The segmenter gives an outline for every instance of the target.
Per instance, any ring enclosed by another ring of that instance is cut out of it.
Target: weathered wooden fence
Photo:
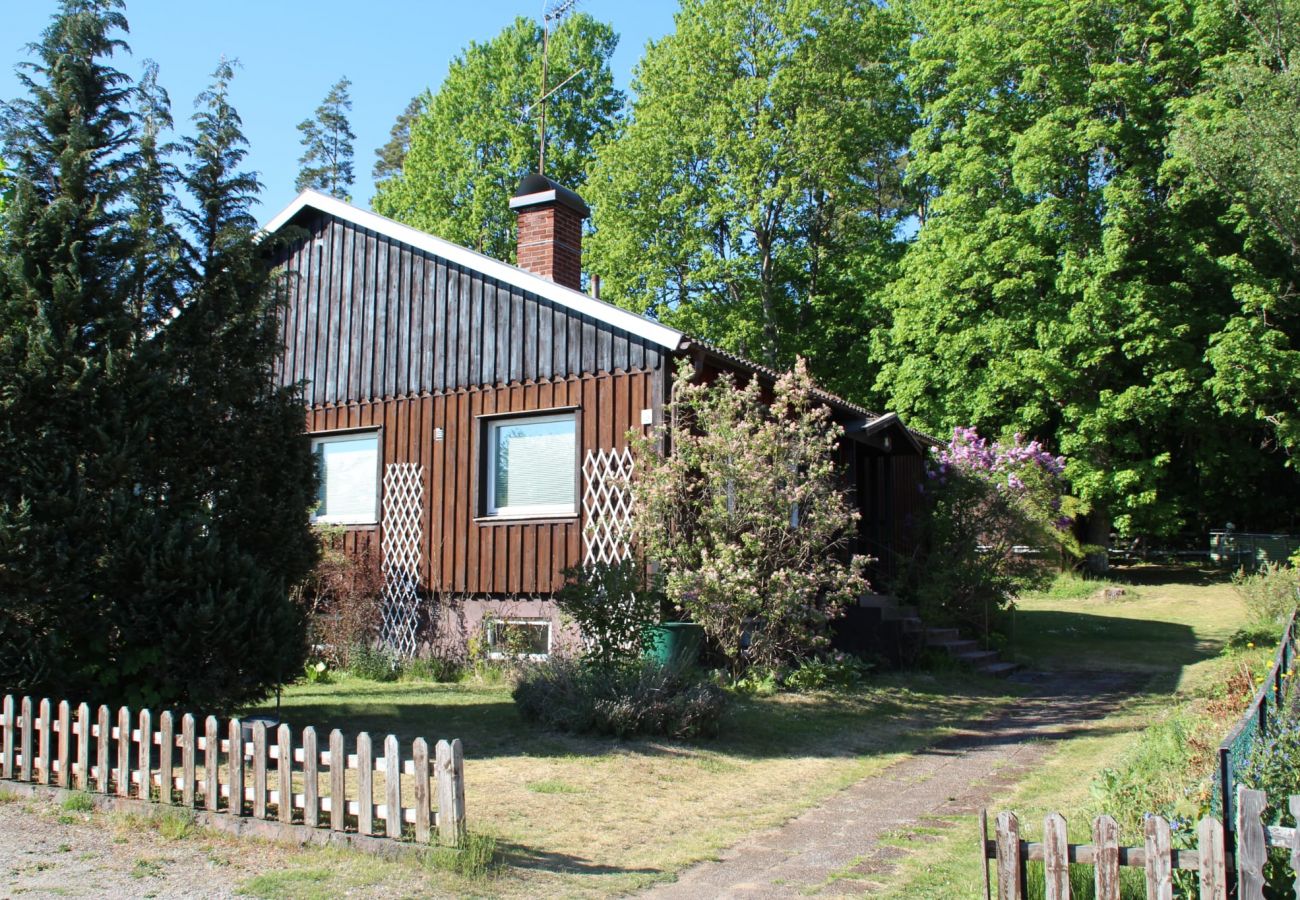
[[[1224,828],[1218,819],[1208,816],[1197,825],[1197,849],[1173,849],[1170,825],[1158,815],[1146,818],[1143,847],[1120,847],[1118,824],[1109,816],[1099,816],[1092,824],[1092,844],[1069,844],[1066,819],[1056,812],[1045,818],[1042,842],[1021,841],[1018,817],[1006,811],[997,815],[994,838],[989,838],[987,816],[981,815],[985,896],[992,897],[988,860],[995,860],[997,900],[1021,900],[1027,896],[1027,861],[1042,862],[1045,900],[1070,900],[1070,864],[1092,866],[1096,900],[1120,900],[1120,867],[1140,867],[1144,872],[1148,900],[1172,900],[1174,870],[1196,871],[1200,900],[1227,900],[1234,885],[1237,900],[1264,900],[1264,868],[1270,848],[1283,848],[1288,852],[1297,896],[1300,896],[1300,828],[1269,826],[1262,822],[1266,801],[1264,793],[1240,787],[1236,802],[1237,851],[1231,854],[1226,848]],[[1293,817],[1300,815],[1300,797],[1292,796],[1287,809]]]
[[[290,725],[269,726],[263,721],[220,720],[210,715],[200,723],[192,714],[154,713],[89,706],[5,695],[0,708],[0,778],[142,800],[236,817],[246,817],[384,838],[430,842],[435,835],[442,844],[459,845],[464,833],[465,814],[462,742],[438,740],[432,759],[425,739],[415,738],[406,757],[397,738],[390,734],[377,744],[363,731],[350,742],[335,728],[322,747],[314,727],[304,727],[296,742]]]

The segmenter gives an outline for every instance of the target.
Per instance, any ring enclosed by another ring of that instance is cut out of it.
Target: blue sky
[[[241,60],[232,92],[251,145],[250,167],[258,171],[265,186],[258,218],[265,221],[292,198],[300,146],[296,124],[311,114],[332,84],[343,74],[352,79],[353,129],[357,136],[355,202],[366,206],[374,189],[370,176],[374,149],[386,141],[390,127],[411,97],[426,87],[437,89],[453,56],[472,40],[487,40],[518,15],[541,17],[541,1],[478,0],[453,4],[444,0],[390,0],[290,2],[286,0],[182,0],[127,0],[132,57],[118,60],[117,66],[137,78],[144,59],[156,59],[181,131],[192,109],[192,102],[223,54]],[[612,25],[622,38],[612,64],[617,85],[625,89],[646,42],[672,31],[676,0],[584,0],[577,7]],[[11,99],[20,92],[13,65],[26,58],[25,45],[37,39],[57,6],[53,0],[5,0],[0,9],[0,98]]]

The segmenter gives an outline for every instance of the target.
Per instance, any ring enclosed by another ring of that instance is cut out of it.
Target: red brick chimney
[[[517,266],[574,290],[581,290],[581,248],[582,222],[589,214],[589,209],[578,195],[541,174],[531,174],[524,178],[509,206],[517,212],[518,239],[517,250]]]

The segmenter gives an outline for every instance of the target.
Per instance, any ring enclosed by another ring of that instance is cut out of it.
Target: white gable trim
[[[278,231],[303,209],[309,207],[419,249],[492,278],[538,295],[559,305],[674,351],[679,348],[684,337],[682,333],[649,319],[553,282],[516,267],[428,234],[372,212],[360,209],[330,196],[309,190],[303,192],[263,227],[267,234]]]

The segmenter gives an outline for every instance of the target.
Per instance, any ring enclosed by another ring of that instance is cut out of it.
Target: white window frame
[[[312,523],[327,524],[377,526],[379,517],[383,447],[381,429],[364,429],[344,432],[330,432],[310,434],[312,456],[316,455],[317,447],[323,444],[358,440],[372,438],[376,441],[376,462],[374,512],[371,517],[340,516],[326,514],[322,516],[313,511],[311,519]],[[326,474],[323,470],[320,474],[323,480]]]
[[[578,486],[577,463],[579,452],[577,410],[567,410],[562,412],[536,415],[514,415],[507,417],[495,417],[486,420],[483,434],[486,454],[484,473],[484,516],[491,518],[541,518],[571,516],[576,515]],[[569,504],[559,504],[497,507],[495,495],[498,444],[497,435],[500,429],[519,424],[546,424],[554,422],[569,422],[574,428],[574,496]]]
[[[544,660],[550,657],[552,653],[554,637],[554,628],[551,620],[543,618],[518,618],[492,617],[485,622],[488,650],[487,657],[492,660],[503,660],[511,657],[504,651],[493,648],[495,637],[495,629],[499,626],[544,626],[546,630],[546,652],[541,654],[535,653],[524,654],[520,657],[532,660]]]

